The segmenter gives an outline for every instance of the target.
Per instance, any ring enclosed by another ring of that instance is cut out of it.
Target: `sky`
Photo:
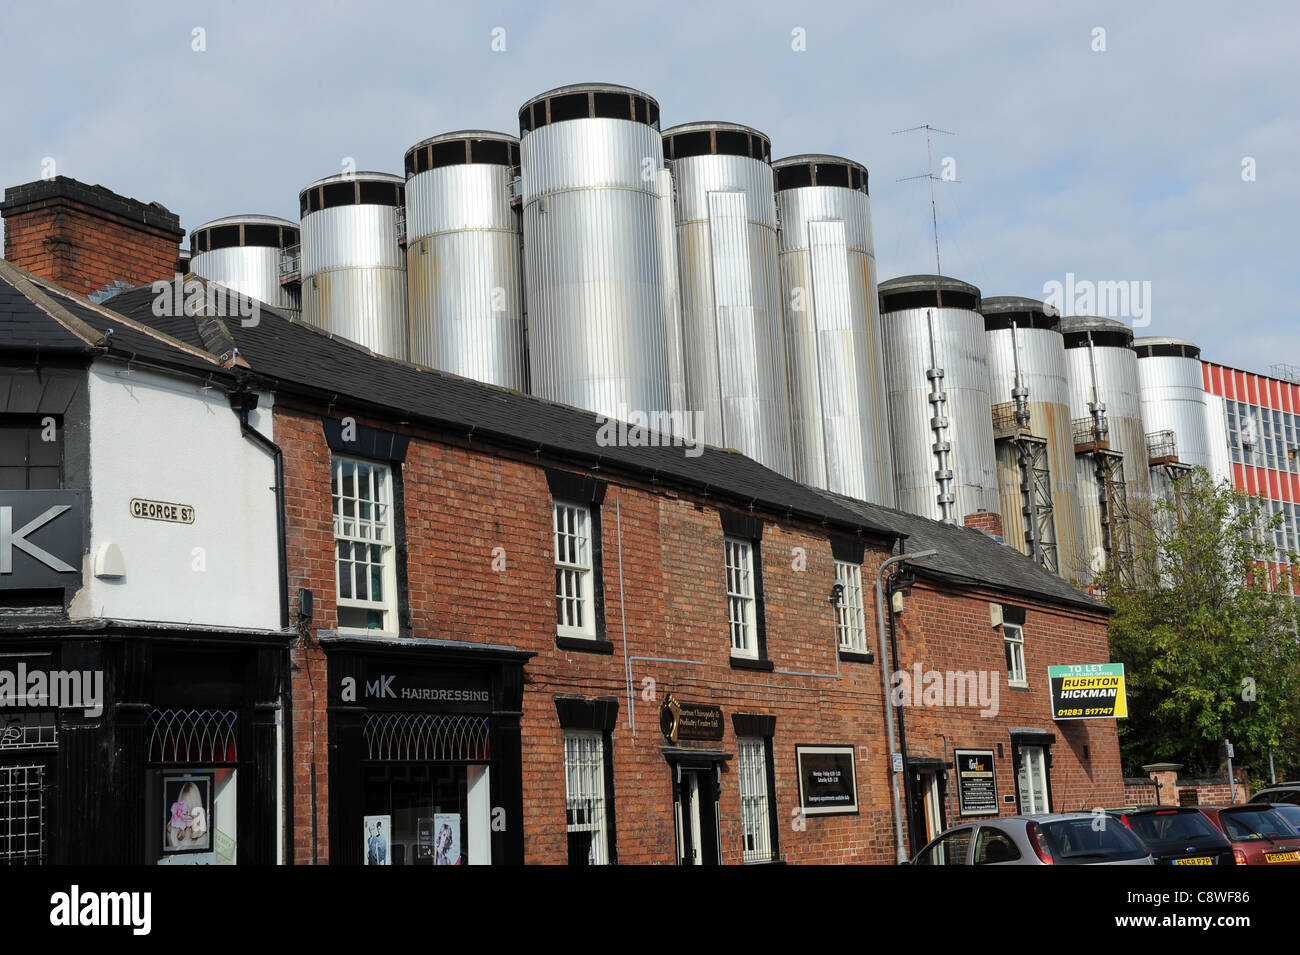
[[[950,133],[933,133],[935,185],[942,272],[977,285],[985,295],[1047,296],[1054,286],[1086,291],[1088,283],[1135,283],[1128,311],[1110,315],[1137,324],[1137,334],[1190,338],[1208,359],[1264,373],[1276,362],[1300,366],[1300,275],[1291,243],[1300,203],[1300,3],[872,3],[761,2],[583,3],[365,3],[126,2],[113,4],[5,0],[0,26],[0,186],[29,182],[50,171],[170,208],[187,230],[218,216],[255,212],[297,219],[298,189],[355,161],[355,168],[401,172],[405,149],[430,135],[469,127],[518,132],[517,107],[536,93],[573,82],[613,82],[641,89],[660,101],[664,127],[699,119],[751,124],[771,136],[774,158],[813,151],[845,155],[868,166],[879,278],[936,270],[929,190],[928,167],[925,132],[894,133],[926,123]]]

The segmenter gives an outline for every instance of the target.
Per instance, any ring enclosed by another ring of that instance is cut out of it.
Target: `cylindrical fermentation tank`
[[[1172,431],[1178,463],[1211,469],[1213,464],[1210,442],[1209,412],[1199,347],[1188,341],[1166,337],[1147,337],[1134,339],[1133,347],[1136,354],[1142,416],[1146,433]]]
[[[642,92],[608,84],[582,84],[555,89],[527,101],[520,111],[525,281],[531,389],[536,395],[624,420],[633,413],[659,416],[670,409],[661,257],[674,254],[672,249],[661,249],[657,213],[663,161],[658,102]]]
[[[895,501],[884,366],[867,169],[857,162],[827,155],[798,155],[774,162],[779,220],[779,257],[786,337],[786,367],[789,380],[793,473],[798,481],[890,507]]]
[[[527,370],[518,213],[512,205],[515,172],[519,165],[518,139],[507,134],[477,130],[448,133],[427,139],[408,149],[405,158],[408,309],[410,318],[410,360],[469,378],[527,392]]]
[[[963,281],[933,275],[913,275],[882,282],[880,292],[885,348],[885,373],[891,422],[893,456],[899,509],[930,518],[963,523],[966,518],[982,511],[1000,515],[1001,507],[992,424],[989,367],[986,333],[980,307],[980,289]]]
[[[991,398],[1000,415],[993,416],[1001,423],[1015,411],[1018,397],[1028,413],[1029,435],[1045,440],[1046,462],[1050,478],[1052,530],[1057,572],[1068,579],[1082,579],[1086,571],[1086,549],[1080,537],[1076,470],[1065,350],[1058,310],[1037,300],[1013,296],[1000,296],[981,299],[988,350]],[[999,441],[999,463],[1004,539],[1027,554],[1026,527],[1021,476],[1016,454],[1003,455],[1003,444],[1011,452],[1010,441]]]
[[[299,303],[295,288],[281,284],[281,250],[299,244],[299,226],[291,221],[267,215],[242,215],[219,218],[199,226],[191,232],[189,269],[197,275],[273,307],[298,308]]]
[[[1089,403],[1096,405],[1096,413],[1104,414],[1107,432],[1105,440],[1110,450],[1122,454],[1126,504],[1130,512],[1142,508],[1150,496],[1149,467],[1138,377],[1137,356],[1132,347],[1133,331],[1122,322],[1099,317],[1071,316],[1060,322],[1066,349],[1071,416],[1080,426],[1094,415]],[[1082,535],[1094,571],[1105,568],[1103,517],[1105,493],[1098,480],[1094,455],[1084,454],[1076,458],[1076,478],[1079,494]]]
[[[716,446],[733,448],[782,474],[791,474],[789,408],[778,257],[776,206],[769,139],[754,129],[733,123],[705,122],[679,125],[663,132],[664,152],[676,185],[676,244],[686,388],[686,408],[700,416],[702,431],[694,436]]]
[[[405,186],[403,177],[377,172],[358,172],[335,175],[315,182],[300,192],[302,304],[303,320],[389,357],[405,360],[408,354],[406,259],[400,244]]]

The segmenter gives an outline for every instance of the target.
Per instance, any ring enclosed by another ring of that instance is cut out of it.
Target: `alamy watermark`
[[[1063,315],[1092,316],[1116,319],[1128,319],[1134,328],[1147,327],[1151,322],[1152,282],[1148,280],[1097,281],[1077,278],[1073,272],[1066,272],[1065,281],[1050,280],[1043,285],[1044,302],[1055,308]]]
[[[154,296],[152,311],[155,317],[205,316],[221,318],[238,318],[242,327],[256,327],[260,320],[260,302],[252,297],[214,282],[201,282],[195,279],[186,280],[177,272],[172,281],[164,280],[155,281],[152,285]]]
[[[679,411],[646,411],[638,409],[630,409],[620,404],[616,416],[597,415],[599,423],[595,442],[602,447],[683,447],[688,458],[702,455],[704,448],[703,442],[691,436],[703,432],[703,413]]]
[[[980,717],[995,717],[999,711],[999,682],[1003,674],[999,671],[924,670],[920,662],[914,664],[911,671],[899,670],[891,675],[891,702],[896,706],[956,707],[979,707]]]
[[[17,707],[49,707],[63,709],[81,709],[87,717],[99,717],[103,712],[103,671],[52,670],[28,669],[25,663],[20,662],[14,670],[0,669],[0,710]]]

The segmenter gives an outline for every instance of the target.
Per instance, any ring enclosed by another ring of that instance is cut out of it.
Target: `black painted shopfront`
[[[525,663],[534,655],[507,647],[420,638],[385,638],[321,634],[320,643],[328,655],[330,856],[332,864],[398,865],[519,864],[523,863],[521,711]]]

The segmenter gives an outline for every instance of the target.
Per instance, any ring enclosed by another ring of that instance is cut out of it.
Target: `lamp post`
[[[896,861],[901,864],[907,861],[904,846],[898,782],[898,775],[893,766],[895,742],[893,705],[887,661],[891,659],[888,652],[885,621],[885,615],[892,612],[892,608],[886,605],[883,594],[883,580],[886,570],[892,566],[911,560],[919,560],[934,556],[938,553],[937,548],[889,557],[883,562],[878,570],[875,588],[880,649],[880,660],[886,719],[887,743],[890,756],[890,769],[892,796],[892,808],[896,841]]]

